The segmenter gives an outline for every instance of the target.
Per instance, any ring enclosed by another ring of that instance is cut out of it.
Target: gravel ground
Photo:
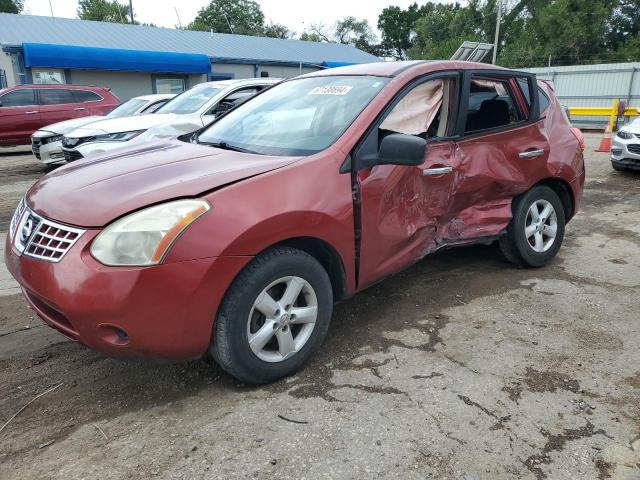
[[[298,375],[269,386],[254,389],[239,384],[208,363],[166,364],[112,360],[69,342],[43,325],[29,312],[2,265],[0,276],[0,424],[38,394],[63,381],[62,387],[34,401],[0,433],[0,479],[198,479],[269,478],[535,479],[640,479],[640,308],[637,295],[640,277],[640,174],[613,172],[606,154],[593,153],[600,137],[587,137],[588,178],[582,211],[569,225],[563,249],[551,266],[535,270],[516,269],[502,260],[493,246],[444,251],[336,306],[329,337],[321,353]],[[31,157],[14,152],[0,149],[0,235],[5,235],[11,213],[26,188],[44,172]]]

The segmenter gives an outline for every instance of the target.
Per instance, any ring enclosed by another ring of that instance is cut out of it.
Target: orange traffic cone
[[[610,152],[612,144],[611,135],[611,127],[608,122],[604,132],[603,137],[598,148],[595,152]]]

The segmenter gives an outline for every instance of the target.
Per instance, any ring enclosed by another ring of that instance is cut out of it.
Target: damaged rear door
[[[354,153],[354,177],[356,248],[359,287],[368,285],[415,262],[436,248],[437,226],[441,217],[447,212],[454,176],[455,145],[452,135],[457,126],[457,109],[461,79],[460,72],[445,72],[419,79],[406,86],[389,105],[368,131]],[[376,165],[380,143],[385,136],[394,133],[418,136],[427,140],[427,148],[423,164],[418,166]]]
[[[462,92],[455,157],[452,162],[455,170],[455,183],[447,208],[438,226],[437,242],[444,244],[467,243],[472,240],[494,238],[506,228],[512,216],[511,206],[513,198],[527,190],[546,175],[550,147],[544,129],[543,121],[539,119],[539,103],[537,83],[534,75],[522,72],[487,70],[470,70],[465,72]]]

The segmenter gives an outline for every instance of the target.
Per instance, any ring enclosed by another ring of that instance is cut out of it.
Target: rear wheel
[[[507,228],[507,232],[499,241],[500,248],[505,257],[514,264],[531,267],[538,267],[546,265],[557,253],[561,246],[564,237],[565,221],[564,209],[561,201],[557,194],[549,187],[540,185],[533,188],[515,200],[513,206],[513,217]]]
[[[333,303],[332,289],[328,274],[316,259],[303,251],[286,247],[279,247],[267,251],[259,255],[241,272],[228,291],[221,305],[214,327],[213,341],[210,350],[218,364],[226,371],[243,382],[254,384],[268,383],[290,374],[302,366],[313,354],[325,338],[331,318]]]

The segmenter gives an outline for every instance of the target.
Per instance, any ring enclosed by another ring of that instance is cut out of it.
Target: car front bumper
[[[611,156],[612,163],[618,166],[631,169],[640,169],[640,138],[637,137],[633,139],[626,140],[615,136],[612,141]]]
[[[31,140],[32,152],[36,158],[44,164],[48,164],[65,163],[64,154],[62,150],[61,140],[50,142],[47,140],[51,137],[36,137],[32,136]]]
[[[71,339],[110,356],[119,357],[140,357],[173,360],[195,359],[206,353],[211,340],[212,327],[219,304],[227,288],[251,257],[218,257],[171,263],[147,267],[107,267],[94,260],[89,251],[90,243],[99,232],[95,230],[88,230],[57,264],[18,254],[7,235],[5,250],[5,262],[10,272],[21,286],[28,304],[45,323]]]

